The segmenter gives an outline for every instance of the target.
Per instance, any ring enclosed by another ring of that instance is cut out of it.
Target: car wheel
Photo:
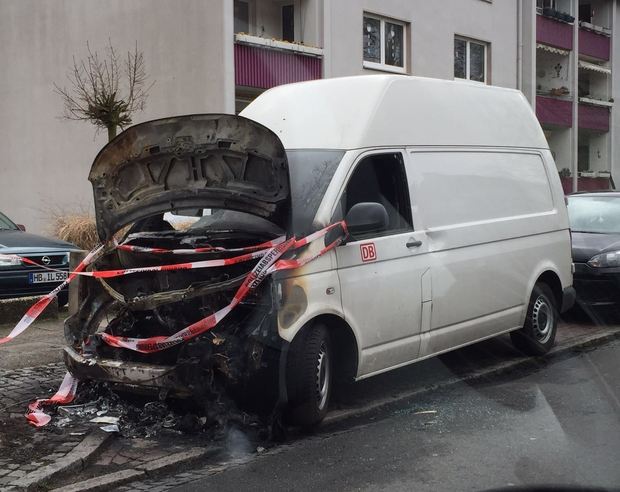
[[[545,354],[551,349],[554,343],[557,329],[558,313],[556,298],[548,285],[544,283],[537,283],[534,288],[530,300],[525,322],[523,328],[517,331],[511,332],[511,339],[516,348],[527,354],[536,356]]]
[[[333,374],[333,358],[331,342],[327,328],[323,325],[316,324],[296,338],[290,346],[287,361],[287,390],[289,399],[287,416],[287,420],[292,424],[304,427],[313,427],[322,421],[327,413],[332,390]]]

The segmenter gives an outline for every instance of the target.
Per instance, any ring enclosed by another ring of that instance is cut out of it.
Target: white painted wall
[[[326,51],[325,76],[339,76],[377,72],[363,68],[362,37],[362,24],[364,11],[393,18],[410,23],[410,35],[408,50],[411,56],[410,74],[447,79],[452,79],[454,75],[454,35],[469,37],[490,43],[491,84],[515,88],[517,81],[516,59],[517,53],[517,5],[515,1],[498,0],[491,2],[480,0],[441,0],[441,2],[424,0],[325,0],[325,15],[329,20],[325,27],[325,45]]]
[[[567,87],[573,93],[570,82],[570,64],[568,56],[563,56],[546,52],[542,50],[537,50],[537,88],[543,91],[548,91],[555,88]]]
[[[568,128],[564,129],[558,129],[546,132],[544,133],[546,134],[550,149],[554,158],[558,171],[565,168],[571,169],[571,135],[572,129]]]
[[[609,171],[608,141],[609,133],[599,134],[594,133],[589,136],[589,146],[590,154],[589,158],[590,170],[595,171]]]
[[[144,54],[147,70],[155,81],[145,111],[136,116],[135,122],[177,114],[205,112],[234,112],[233,28],[232,0],[79,0],[0,0],[0,59],[4,68],[0,77],[0,105],[2,113],[0,124],[0,146],[3,150],[0,162],[0,209],[13,219],[35,232],[43,231],[48,223],[51,207],[73,210],[92,207],[92,195],[87,176],[92,160],[108,138],[104,131],[95,136],[95,128],[88,123],[63,121],[58,118],[63,111],[61,98],[53,92],[53,83],[65,84],[65,74],[72,65],[72,57],[84,58],[87,40],[93,49],[103,50],[109,38],[120,51],[131,49],[137,41]]]

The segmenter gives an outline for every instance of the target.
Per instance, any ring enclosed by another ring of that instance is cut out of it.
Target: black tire
[[[511,332],[511,338],[515,347],[521,351],[529,355],[536,356],[544,355],[551,349],[554,344],[557,328],[558,317],[559,317],[556,298],[551,289],[547,284],[541,282],[535,285],[530,300],[525,322],[523,328],[519,330]]]
[[[327,414],[333,386],[333,366],[332,345],[327,328],[321,324],[315,324],[295,338],[290,346],[287,361],[287,372],[286,376],[288,399],[287,421],[292,424],[307,428],[313,427],[321,422]]]

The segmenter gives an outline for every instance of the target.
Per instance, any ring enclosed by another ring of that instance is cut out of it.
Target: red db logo
[[[376,261],[376,249],[374,243],[365,243],[360,245],[361,257],[362,261],[365,262]]]

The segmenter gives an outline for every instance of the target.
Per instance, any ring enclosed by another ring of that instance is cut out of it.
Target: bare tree
[[[79,61],[73,58],[73,66],[67,75],[70,87],[67,88],[54,84],[55,90],[64,100],[64,118],[71,120],[80,120],[89,121],[97,127],[107,129],[109,141],[116,136],[118,127],[123,129],[132,123],[132,115],[136,112],[144,109],[148,93],[153,84],[147,84],[148,78],[146,74],[143,53],[138,50],[137,42],[133,52],[128,52],[125,60],[121,60],[110,42],[103,56],[92,50],[87,42],[88,57]]]

